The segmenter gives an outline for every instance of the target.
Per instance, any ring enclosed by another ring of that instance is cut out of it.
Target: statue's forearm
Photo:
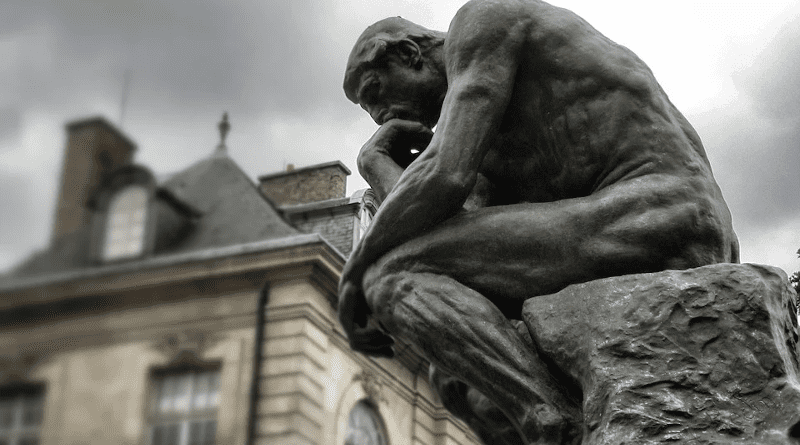
[[[358,164],[359,172],[373,190],[376,195],[379,204],[383,201],[393,188],[398,181],[404,170],[386,153],[378,151],[359,157]]]
[[[416,148],[420,152],[424,151],[433,136],[432,130],[418,122],[399,119],[394,118],[384,123],[364,145],[359,152],[357,163],[359,171],[372,188],[381,202],[386,198],[395,186],[403,173],[416,156],[411,151]]]

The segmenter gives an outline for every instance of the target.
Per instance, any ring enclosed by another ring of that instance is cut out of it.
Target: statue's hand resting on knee
[[[360,173],[372,187],[379,201],[383,201],[408,165],[425,149],[434,134],[429,128],[418,122],[399,119],[389,115],[380,117],[384,122],[375,133],[360,150],[357,162]],[[374,323],[370,323],[369,318],[370,311],[364,295],[362,282],[367,266],[376,260],[383,252],[382,246],[367,245],[362,242],[354,250],[343,272],[339,292],[339,318],[353,349],[368,355],[390,357],[394,355],[392,350],[393,340]]]
[[[350,346],[354,350],[368,355],[382,357],[394,357],[394,352],[392,347],[394,342],[392,338],[383,332],[377,325],[369,322],[369,311],[363,291],[362,286],[354,281],[349,279],[343,274],[339,290],[338,314],[340,322],[346,333]],[[355,275],[363,276],[363,272]]]

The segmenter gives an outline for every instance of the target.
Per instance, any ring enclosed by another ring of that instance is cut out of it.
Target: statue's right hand
[[[427,127],[421,123],[413,121],[398,119],[392,119],[381,125],[378,129],[362,148],[358,156],[359,165],[366,163],[379,161],[378,157],[389,157],[402,168],[406,168],[418,155],[426,149],[433,136],[433,132]]]

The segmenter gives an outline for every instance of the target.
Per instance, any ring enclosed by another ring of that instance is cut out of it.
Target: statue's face
[[[424,63],[419,67],[409,67],[398,58],[389,57],[385,66],[367,70],[362,74],[357,92],[358,103],[367,112],[377,124],[381,125],[394,118],[417,121],[431,128],[437,123],[447,85],[445,77],[432,70]]]

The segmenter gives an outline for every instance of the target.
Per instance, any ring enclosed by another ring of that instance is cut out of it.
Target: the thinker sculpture
[[[582,443],[598,425],[588,425],[579,379],[559,375],[558,362],[526,338],[524,303],[577,284],[603,278],[738,262],[738,246],[729,211],[714,178],[699,136],[662,90],[649,68],[631,51],[611,41],[573,13],[537,0],[472,0],[458,11],[447,33],[432,31],[401,18],[388,18],[369,27],[359,38],[349,58],[344,83],[346,97],[366,110],[380,127],[359,153],[358,168],[382,202],[371,226],[348,260],[340,283],[339,316],[352,348],[371,356],[392,356],[393,337],[400,337],[418,349],[435,367],[431,377],[446,407],[469,423],[487,444]]]

